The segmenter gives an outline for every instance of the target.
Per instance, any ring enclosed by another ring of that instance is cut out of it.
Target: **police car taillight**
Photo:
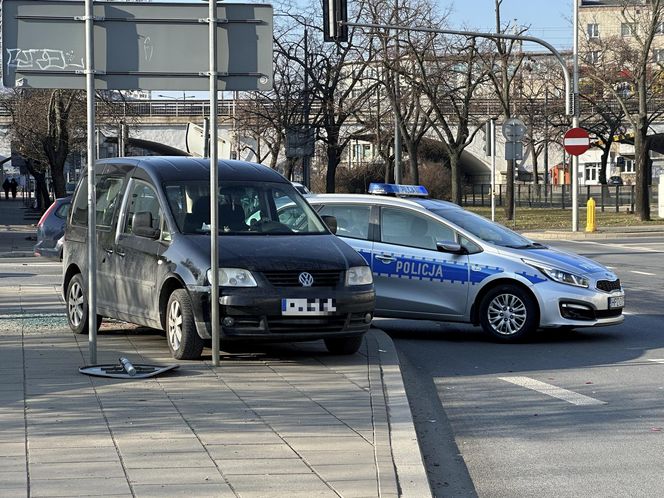
[[[369,185],[368,194],[406,197],[405,196],[427,197],[429,194],[426,188],[420,185],[406,185],[382,183],[372,183]]]

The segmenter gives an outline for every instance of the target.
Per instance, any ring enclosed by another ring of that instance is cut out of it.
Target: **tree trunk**
[[[515,162],[516,161],[512,160],[507,161],[506,182],[505,214],[507,220],[514,220],[514,183],[515,177],[514,172],[515,166]]]
[[[599,182],[600,184],[605,185],[607,181],[607,175],[608,159],[610,152],[610,143],[606,148],[602,149],[601,159],[600,159]]]
[[[462,200],[462,190],[460,169],[459,165],[460,159],[458,151],[454,150],[450,150],[449,159],[449,163],[451,171],[451,188],[452,190],[451,201],[461,206]]]
[[[336,170],[340,162],[340,155],[341,151],[338,145],[328,144],[327,151],[328,160],[326,176],[326,193],[334,193],[336,188]]]
[[[413,143],[408,143],[407,148],[409,156],[409,163],[408,161],[409,168],[409,172],[410,180],[411,184],[419,185],[419,176],[418,153],[418,147]]]
[[[391,158],[387,158],[386,160],[385,158],[385,172],[384,179],[385,183],[394,183],[394,164],[392,159]]]
[[[638,123],[638,127],[635,131],[635,150],[636,190],[635,209],[641,221],[650,221],[649,182],[649,141],[647,135],[648,127],[645,118],[639,118]]]
[[[536,148],[534,145],[532,149],[533,157],[532,161],[533,165],[533,172],[534,178],[533,182],[535,185],[539,185],[538,156]]]

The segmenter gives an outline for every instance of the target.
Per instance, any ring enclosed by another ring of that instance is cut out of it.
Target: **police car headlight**
[[[234,268],[219,268],[218,275],[218,285],[226,287],[257,287],[256,281],[250,271],[244,269]],[[212,272],[210,268],[206,273],[208,283],[211,283],[212,277]]]
[[[589,288],[589,279],[585,277],[552,267],[547,266],[537,262],[523,259],[522,261],[538,270],[551,280],[564,284],[585,288]]]
[[[351,286],[368,285],[373,283],[373,279],[371,269],[367,266],[359,266],[350,268],[346,273],[346,286]]]

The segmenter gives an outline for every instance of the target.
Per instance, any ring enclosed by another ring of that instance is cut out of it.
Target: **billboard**
[[[96,89],[189,90],[209,91],[209,30],[207,21],[209,10],[207,3],[137,3],[94,1],[94,55],[95,85]],[[85,42],[84,1],[46,0],[3,0],[2,5],[2,44],[3,84],[7,87],[59,88],[85,89]],[[272,6],[260,4],[224,3],[218,4],[217,42],[218,90],[268,90],[272,88],[272,49],[273,35]]]

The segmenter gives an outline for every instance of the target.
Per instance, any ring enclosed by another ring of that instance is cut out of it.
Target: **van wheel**
[[[204,345],[204,341],[199,336],[196,329],[192,307],[191,300],[186,290],[182,289],[176,289],[170,296],[167,306],[166,321],[166,333],[168,345],[174,359],[190,360],[199,359],[201,355]]]
[[[334,338],[328,338],[324,340],[327,349],[331,354],[338,355],[348,355],[355,354],[359,349],[362,343],[363,336],[355,336],[357,337]]]
[[[482,300],[480,306],[480,323],[484,331],[502,341],[509,342],[520,340],[530,334],[538,327],[538,313],[537,305],[532,296],[518,286],[508,284],[499,286],[489,291]]]
[[[89,332],[87,291],[84,285],[81,273],[76,273],[69,282],[66,295],[67,318],[70,329],[77,334],[85,334]],[[98,331],[102,321],[102,317],[97,314],[96,321],[96,328]]]

